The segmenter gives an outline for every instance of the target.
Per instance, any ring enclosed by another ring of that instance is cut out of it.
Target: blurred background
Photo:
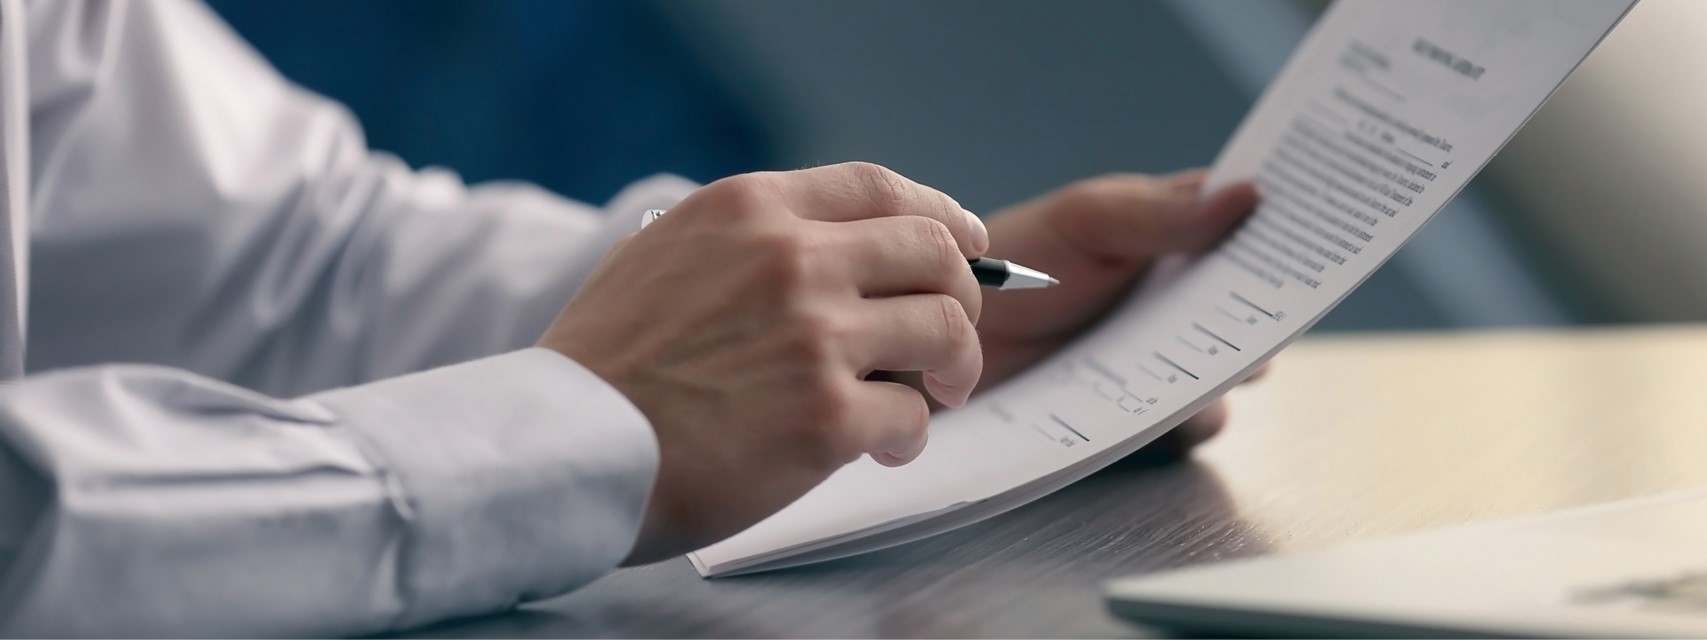
[[[363,122],[373,147],[398,154],[413,165],[447,165],[471,181],[524,178],[578,199],[601,203],[631,180],[666,171],[705,181],[744,170],[800,167],[855,159],[878,162],[952,194],[974,211],[989,212],[1081,177],[1116,171],[1164,172],[1207,164],[1326,3],[1306,0],[934,0],[926,2],[895,0],[295,0],[290,3],[210,0],[212,5],[291,79],[349,105]],[[1698,119],[1707,109],[1707,45],[1699,36],[1707,1],[1646,0],[1480,177],[1387,266],[1317,327],[1316,332],[1707,320],[1707,136]]]

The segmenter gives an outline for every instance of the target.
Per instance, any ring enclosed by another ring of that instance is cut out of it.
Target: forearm
[[[83,369],[30,378],[0,389],[0,496],[0,546],[0,636],[316,636],[366,633],[499,609],[584,585],[617,565],[630,552],[656,469],[657,450],[648,425],[626,400],[576,364],[552,352],[536,349],[285,402],[172,370],[139,366]]]

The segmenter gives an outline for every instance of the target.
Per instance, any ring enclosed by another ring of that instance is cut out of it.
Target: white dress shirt
[[[0,111],[9,245],[0,247],[18,316],[0,318],[0,353],[26,353],[27,375],[0,384],[0,635],[214,636],[358,634],[485,612],[571,590],[612,570],[631,549],[657,467],[657,446],[648,422],[623,396],[578,364],[553,352],[529,347],[616,238],[635,229],[640,210],[669,206],[694,187],[681,179],[657,178],[633,186],[602,211],[518,183],[470,187],[443,170],[413,171],[394,157],[370,151],[348,111],[285,80],[204,6],[189,0],[0,0]]]

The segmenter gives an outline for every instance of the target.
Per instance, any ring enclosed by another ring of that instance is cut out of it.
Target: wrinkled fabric
[[[368,633],[490,611],[571,590],[615,568],[633,544],[657,466],[658,448],[646,419],[622,395],[576,362],[531,344],[614,241],[635,228],[640,210],[672,205],[694,186],[667,176],[639,182],[603,208],[578,204],[521,183],[468,187],[447,170],[414,171],[395,158],[369,150],[347,111],[284,80],[206,8],[189,0],[0,0],[0,105],[10,246],[0,246],[14,272],[27,374],[0,384],[0,636],[300,636]]]

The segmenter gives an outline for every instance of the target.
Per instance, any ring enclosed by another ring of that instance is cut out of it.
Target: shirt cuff
[[[630,184],[608,201],[605,207],[606,214],[633,221],[632,226],[627,230],[632,231],[639,229],[640,214],[649,209],[669,209],[696,191],[701,185],[682,177],[671,174],[657,174]]]
[[[669,209],[698,189],[700,185],[681,177],[669,174],[659,174],[630,184],[615,196],[604,206],[597,226],[578,247],[578,258],[563,267],[563,273],[576,274],[566,281],[564,290],[568,292],[578,291],[598,265],[606,258],[611,247],[623,237],[639,230],[642,214],[648,209]],[[560,309],[560,305],[551,308],[546,320],[553,318]]]
[[[595,241],[594,245],[607,249],[623,236],[639,231],[643,212],[652,209],[670,209],[701,187],[697,183],[672,174],[658,174],[630,184],[608,201],[604,208],[606,220]],[[604,251],[599,252],[600,260]]]
[[[397,626],[413,626],[452,616],[482,613],[562,593],[597,579],[617,566],[633,548],[659,464],[658,446],[648,421],[621,393],[571,359],[546,349],[535,348],[308,397],[331,410],[363,440],[386,472],[392,501],[406,528],[398,579],[406,604]]]

